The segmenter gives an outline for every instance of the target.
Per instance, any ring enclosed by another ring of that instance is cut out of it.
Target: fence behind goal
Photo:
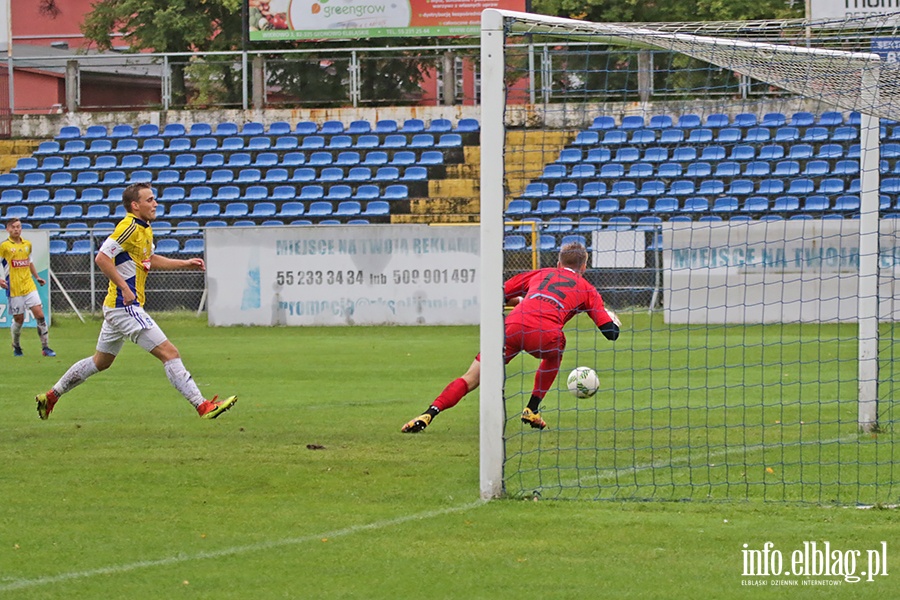
[[[896,114],[898,68],[877,55],[881,39],[893,35],[895,20],[889,16],[836,23],[805,22],[627,25],[596,24],[488,10],[483,18],[482,215],[482,495],[549,498],[792,501],[825,504],[897,504],[898,455],[894,445],[894,322],[900,314],[896,300],[900,201],[900,128],[886,118]],[[561,243],[582,240],[594,254],[587,275],[623,318],[624,330],[617,342],[608,342],[583,315],[567,325],[567,350],[557,383],[541,404],[547,430],[523,428],[518,416],[531,394],[537,360],[523,355],[502,366],[502,279],[535,266],[552,266]],[[507,102],[526,82],[533,44],[554,41],[553,69],[541,71],[544,103],[530,112]],[[565,376],[576,366],[592,366],[602,382],[595,397],[579,401],[565,389]],[[615,101],[656,85],[683,99],[663,104]],[[770,89],[769,97],[722,96],[746,77]],[[638,60],[612,60],[618,50],[632,57]]]

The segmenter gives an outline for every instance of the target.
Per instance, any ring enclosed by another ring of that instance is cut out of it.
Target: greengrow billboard
[[[248,0],[249,36],[251,41],[343,39],[378,37],[475,35],[479,33],[481,12],[489,8],[525,11],[525,0]]]

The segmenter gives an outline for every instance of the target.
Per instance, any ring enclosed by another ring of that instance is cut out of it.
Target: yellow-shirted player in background
[[[7,292],[9,312],[13,318],[11,327],[13,356],[24,356],[20,344],[20,336],[24,321],[26,310],[30,310],[36,321],[37,329],[41,342],[43,355],[49,357],[57,356],[48,345],[48,331],[42,306],[34,281],[35,279],[43,287],[46,282],[38,274],[31,260],[32,244],[21,237],[22,227],[20,219],[12,219],[5,224],[9,238],[0,244],[0,262],[6,268],[8,275],[5,279],[0,278],[0,287]]]
[[[211,400],[205,399],[183,364],[178,351],[144,309],[146,277],[150,269],[168,270],[185,269],[206,270],[202,258],[173,259],[154,254],[153,236],[150,224],[156,217],[157,202],[149,183],[138,183],[128,186],[123,193],[123,201],[127,214],[101,246],[95,258],[96,265],[110,281],[108,293],[103,307],[104,319],[94,355],[76,362],[49,391],[36,396],[38,414],[41,419],[47,419],[61,396],[83,382],[89,377],[110,367],[127,339],[137,344],[162,362],[169,381],[192,404],[202,418],[214,419],[233,406],[237,399],[234,395],[220,401],[215,397]]]

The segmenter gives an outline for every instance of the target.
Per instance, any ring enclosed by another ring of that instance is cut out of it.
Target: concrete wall
[[[355,120],[367,120],[373,122],[384,119],[393,119],[399,122],[409,118],[419,118],[426,122],[438,118],[445,118],[455,122],[461,118],[480,118],[480,106],[417,106],[413,107],[309,109],[224,110],[96,112],[83,112],[46,115],[14,115],[12,126],[13,138],[52,139],[64,125],[78,126],[84,131],[89,125],[100,124],[109,127],[122,123],[135,125],[154,123],[161,127],[168,123],[181,123],[187,126],[196,122],[218,123],[233,122],[240,124],[250,121],[269,123],[276,121],[290,122],[338,120],[348,124]],[[716,113],[734,114],[748,112],[761,116],[769,112],[780,112],[788,116],[797,111],[821,112],[835,109],[814,101],[801,99],[763,99],[748,101],[721,98],[717,99],[670,102],[628,103],[525,105],[509,105],[506,118],[508,128],[543,128],[575,130],[587,128],[597,115],[609,115],[619,118],[629,115],[681,114],[690,113],[705,115]]]

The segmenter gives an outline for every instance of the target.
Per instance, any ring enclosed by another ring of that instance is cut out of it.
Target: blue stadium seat
[[[372,177],[371,169],[367,167],[353,167],[347,172],[346,181],[351,182],[363,182],[370,181]]]
[[[652,177],[654,173],[653,165],[648,163],[634,163],[630,166],[627,175],[628,178],[643,179]]]
[[[211,200],[213,196],[213,192],[212,188],[208,186],[199,185],[191,188],[189,193],[185,198],[186,201],[193,202],[202,202]]]
[[[738,113],[734,118],[733,125],[740,128],[748,128],[753,127],[757,125],[757,119],[755,114],[751,113]]]
[[[610,116],[598,116],[593,119],[592,123],[589,127],[589,129],[594,130],[608,130],[616,128],[616,124],[614,118]]]
[[[632,196],[637,193],[637,188],[635,183],[631,181],[615,181],[611,187],[608,193],[611,197],[619,197]]]
[[[305,215],[312,217],[317,217],[332,216],[333,208],[331,202],[323,201],[315,201],[310,204]]]
[[[753,160],[756,156],[756,151],[754,147],[750,145],[743,144],[741,145],[737,145],[732,148],[728,158],[733,161],[748,161]]]
[[[709,162],[715,162],[723,160],[726,158],[726,151],[723,146],[715,145],[710,145],[702,148],[702,150],[698,158],[699,160]],[[748,145],[743,147],[749,147]]]
[[[779,112],[771,112],[765,114],[759,124],[761,127],[774,128],[785,126],[787,122],[786,116]]]
[[[317,176],[316,169],[309,167],[300,167],[295,169],[289,180],[292,182],[299,183],[315,181]]]
[[[379,168],[373,177],[373,181],[383,182],[388,181],[394,181],[398,180],[400,176],[400,172],[397,167],[389,166]]]
[[[769,202],[768,198],[761,196],[751,196],[746,198],[741,209],[744,212],[758,213],[769,211]]]
[[[476,132],[480,131],[480,125],[477,119],[471,118],[461,118],[457,123],[455,130],[456,132],[463,133]]]
[[[254,185],[246,188],[244,192],[241,196],[241,199],[249,203],[252,202],[259,202],[268,199],[268,190],[266,186],[260,185]]]
[[[709,162],[699,161],[688,164],[684,174],[685,177],[696,178],[709,177],[712,173],[712,168]]]
[[[800,174],[800,166],[798,161],[788,160],[784,161],[780,161],[776,164],[772,174],[777,177],[791,177]]]
[[[626,199],[624,204],[621,209],[621,212],[625,214],[635,214],[647,212],[650,210],[648,199],[643,197],[632,197]]]
[[[824,111],[819,117],[817,124],[824,127],[836,127],[842,125],[844,121],[842,113],[837,111]]]
[[[625,131],[619,130],[610,130],[605,132],[601,143],[604,145],[621,145],[627,143],[628,139],[628,135]]]
[[[75,126],[64,126],[60,128],[59,134],[56,137],[56,139],[67,140],[81,138],[81,132],[79,128]]]
[[[558,216],[549,219],[543,229],[543,232],[547,234],[558,234],[570,232],[574,228],[572,217]]]
[[[648,129],[635,129],[630,136],[630,143],[635,144],[649,144],[657,142],[655,131]]]
[[[379,186],[372,184],[367,184],[359,186],[353,196],[353,199],[359,201],[373,200],[380,197],[381,193]]]
[[[428,173],[426,167],[416,166],[411,166],[406,168],[401,179],[403,181],[426,181],[428,178]]]
[[[590,148],[585,156],[584,161],[589,163],[600,164],[608,162],[611,160],[611,151],[606,148]]]
[[[723,144],[733,144],[741,141],[742,136],[741,134],[741,130],[735,127],[727,127],[719,130],[715,138],[716,143]]]
[[[384,134],[393,133],[398,131],[398,125],[396,121],[392,119],[385,119],[376,121],[374,131],[377,134]],[[424,123],[423,128],[424,130]]]
[[[709,209],[709,203],[707,198],[701,196],[687,197],[681,210],[685,212],[695,213],[700,212],[707,212]]]
[[[306,209],[302,202],[290,201],[284,203],[276,215],[279,217],[286,218],[290,218],[302,215]]]
[[[207,152],[200,160],[200,164],[196,165],[202,169],[216,169],[225,166],[225,155],[218,152]]]
[[[154,253],[161,254],[175,254],[180,252],[181,248],[180,242],[176,239],[168,238],[164,238],[158,240],[154,249]]]
[[[655,231],[660,229],[663,221],[661,217],[652,215],[646,215],[638,218],[635,224],[635,230],[640,231]]]
[[[695,193],[695,186],[693,181],[683,180],[676,180],[669,185],[669,194],[673,196],[688,196]]]
[[[505,210],[505,214],[511,216],[519,216],[531,213],[532,209],[531,202],[524,199],[512,199]]]
[[[526,250],[527,244],[525,236],[518,234],[508,234],[504,236],[503,247],[503,251],[522,251]]]
[[[728,116],[724,114],[709,114],[706,119],[706,128],[722,128],[727,127],[731,124]]]
[[[297,137],[291,136],[280,136],[277,137],[273,146],[273,149],[277,151],[293,150],[299,147],[299,141]]]
[[[323,199],[335,202],[333,201],[338,201],[350,199],[352,196],[352,188],[347,185],[331,185]]]
[[[257,183],[261,181],[262,177],[260,169],[249,168],[239,170],[235,183],[243,185]]]
[[[801,112],[803,111],[794,113],[790,121],[790,125],[796,127],[808,127],[814,125],[815,121],[815,118],[813,114],[809,112]]]
[[[346,134],[351,135],[356,135],[367,134],[372,131],[372,127],[370,122],[366,120],[355,120],[350,123],[346,130]]]
[[[238,199],[241,195],[240,189],[238,186],[230,185],[226,185],[216,188],[213,200],[217,202],[226,202]]]
[[[253,208],[249,215],[250,217],[255,219],[262,218],[262,219],[274,217],[276,214],[276,205],[271,202],[258,202],[253,205]]]
[[[331,120],[323,122],[319,130],[319,134],[325,136],[330,136],[343,134],[345,129],[342,121]]]
[[[733,196],[723,196],[715,199],[712,207],[711,207],[711,212],[727,213],[735,212],[738,208],[738,199]]]
[[[829,134],[828,129],[824,127],[808,127],[800,140],[807,143],[818,143],[828,140]]]
[[[765,127],[750,127],[745,133],[742,140],[746,143],[761,143],[769,141],[771,137],[769,129]]]
[[[421,149],[424,148],[431,148],[435,146],[434,136],[431,134],[422,133],[424,134],[415,134],[409,143],[408,147]]]
[[[60,151],[63,154],[78,154],[86,152],[86,143],[82,140],[68,140]]]
[[[637,192],[638,195],[642,197],[655,197],[664,195],[666,191],[666,185],[663,181],[655,180],[647,180],[642,183],[640,188]]]
[[[751,161],[744,166],[743,173],[744,177],[764,177],[769,175],[771,171],[770,163],[765,161]]]
[[[577,133],[575,138],[572,142],[572,145],[577,146],[593,146],[599,143],[600,139],[598,132],[594,131],[582,131]]]
[[[677,163],[671,162],[669,163],[661,163],[657,169],[657,177],[665,179],[672,179],[680,177],[683,175],[683,169],[681,165]]]
[[[780,143],[799,141],[800,137],[799,129],[796,127],[781,127],[776,130],[773,140]]]
[[[739,163],[732,161],[722,161],[724,162],[717,163],[714,176],[718,178],[731,178],[739,176],[741,173],[741,168]]]
[[[277,186],[273,189],[269,198],[274,201],[290,201],[294,199],[296,195],[296,190],[293,186],[287,185],[280,185],[282,186]]]
[[[444,133],[452,131],[452,122],[447,119],[438,118],[440,119],[432,119],[426,131],[437,133]]]
[[[844,191],[844,181],[837,178],[827,178],[821,180],[817,190],[817,194],[828,195],[833,195],[842,194]]]
[[[56,220],[63,221],[73,221],[82,219],[84,215],[82,206],[78,204],[69,204],[61,207],[59,212],[56,217]]]
[[[679,116],[676,127],[684,129],[689,129],[698,128],[702,125],[700,116],[695,114],[684,114]]]
[[[337,150],[349,148],[353,146],[353,139],[348,135],[339,134],[341,135],[335,135],[329,138],[326,148],[330,150]]]
[[[403,184],[393,184],[386,187],[381,196],[381,200],[390,201],[406,200],[409,196],[407,186]]]
[[[85,255],[91,253],[91,240],[75,240],[72,245],[68,252],[69,255]],[[61,234],[64,236],[67,234]]]
[[[794,196],[779,196],[774,201],[772,207],[772,211],[777,212],[791,212],[799,210],[800,203],[798,197]]]
[[[358,216],[361,214],[361,206],[360,202],[351,200],[340,201],[334,212],[334,216],[344,218]]]
[[[17,160],[16,166],[11,169],[11,171],[16,172],[21,172],[35,170],[37,169],[39,165],[38,160],[32,157],[22,157]]]
[[[619,179],[625,176],[625,167],[621,164],[609,163],[602,165],[597,176],[601,179]]]
[[[321,149],[325,147],[325,141],[324,137],[317,135],[310,135],[303,138],[299,148],[303,150],[317,150]]]
[[[859,139],[859,132],[857,128],[853,127],[837,127],[830,136],[831,141],[835,142],[844,143]]]
[[[397,151],[394,155],[390,162],[391,165],[396,166],[407,166],[415,164],[416,158],[415,152],[409,151]]]
[[[640,161],[640,149],[631,146],[627,146],[618,149],[615,154],[615,157],[611,160],[618,163],[630,163]]]
[[[60,151],[60,144],[55,141],[46,141],[39,143],[38,148],[34,150],[33,155],[37,156],[42,155],[49,155],[58,154]]]
[[[197,209],[193,212],[193,216],[200,219],[207,219],[219,216],[221,213],[220,205],[216,202],[205,202],[198,205]],[[172,218],[171,214],[169,218]]]
[[[301,188],[298,199],[303,201],[320,200],[324,197],[324,189],[321,185],[306,185]]]
[[[850,160],[838,160],[831,172],[832,175],[839,176],[855,176],[859,174],[860,170],[858,161]]]
[[[93,204],[89,205],[84,217],[86,220],[100,220],[109,218],[110,214],[110,207],[106,204]]]
[[[317,178],[318,181],[327,182],[332,182],[344,180],[344,170],[339,167],[327,167],[322,169]]]
[[[713,135],[712,130],[702,127],[701,128],[691,129],[686,142],[689,144],[709,144],[713,139]]]
[[[397,134],[392,134],[386,136],[381,144],[381,147],[391,149],[402,148],[406,147],[407,143],[407,139],[405,135]]]
[[[204,253],[204,239],[194,238],[196,239],[191,239],[185,240],[184,246],[181,252],[185,254],[196,255],[200,255]]]
[[[803,210],[807,212],[821,212],[830,209],[830,201],[826,196],[816,195],[806,197],[803,207]]]
[[[652,147],[645,150],[642,160],[647,163],[662,163],[669,159],[669,152],[667,148],[659,147]]]
[[[678,199],[673,197],[662,197],[655,200],[653,211],[659,213],[673,213],[678,211],[680,207]]]
[[[339,153],[336,160],[334,162],[335,165],[340,166],[355,166],[359,164],[361,159],[360,154],[354,151],[345,151]]]
[[[367,202],[366,209],[361,214],[361,216],[368,217],[377,217],[388,216],[390,213],[389,203],[381,200]]]
[[[301,121],[297,123],[294,131],[297,135],[302,136],[308,136],[316,134],[318,131],[318,126],[316,123],[309,121]]]

